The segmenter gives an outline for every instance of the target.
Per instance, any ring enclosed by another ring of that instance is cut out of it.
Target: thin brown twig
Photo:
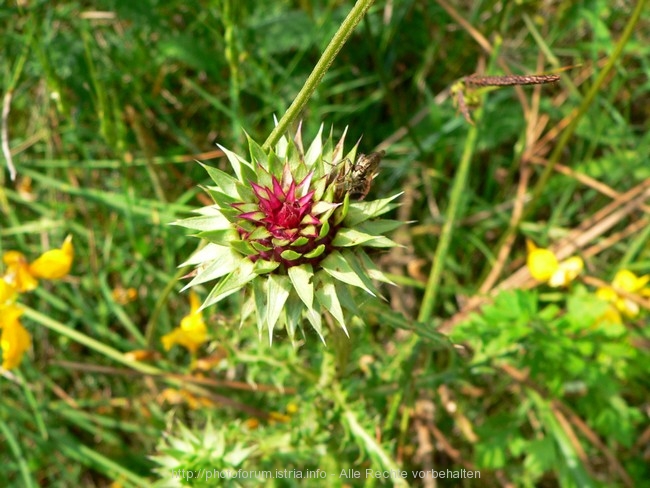
[[[584,185],[595,190],[612,199],[621,198],[622,194],[594,178],[576,171],[569,167],[558,163],[554,166],[557,172],[573,178]],[[531,156],[529,160],[533,164],[545,166],[549,163],[547,160],[538,156]],[[650,206],[643,204],[639,208],[645,212],[650,213]]]
[[[437,0],[437,2],[460,26],[468,32],[468,33],[487,54],[492,54],[493,48],[488,40],[464,18],[458,13],[459,12],[444,0]]]
[[[601,440],[595,432],[584,422],[582,418],[561,402],[553,399],[552,404],[554,411],[561,411],[568,419],[585,437],[589,442],[603,453],[612,467],[623,481],[626,486],[631,487],[635,485],[633,481],[612,452]]]
[[[598,254],[604,250],[612,247],[617,243],[647,227],[650,223],[650,219],[646,218],[642,218],[632,223],[624,229],[611,235],[583,251],[581,255],[585,258],[589,258]]]
[[[418,441],[418,448],[414,457],[422,466],[424,472],[432,473],[434,466],[433,462],[435,451],[434,446],[431,440],[429,425],[433,424],[434,411],[434,406],[430,399],[418,399],[415,405],[415,414],[413,418],[414,426]],[[426,476],[423,481],[423,488],[436,488],[437,484],[437,480],[431,476]]]
[[[499,250],[495,264],[479,289],[479,293],[483,294],[487,293],[491,290],[501,274],[513,247],[517,236],[515,232],[511,232],[508,236]],[[526,200],[526,192],[532,171],[529,165],[524,165],[521,169],[519,182],[513,210],[509,224],[509,229],[515,229],[518,225],[522,217]]]
[[[589,459],[582,445],[571,424],[557,406],[559,402],[551,401],[551,410],[554,416],[567,436],[575,452],[582,463],[587,469],[591,477],[593,478],[595,474],[593,469],[590,464]]]
[[[279,387],[258,384],[254,385],[242,382],[227,380],[220,380],[209,378],[204,378],[191,375],[187,375],[168,373],[158,375],[154,375],[137,371],[131,369],[81,363],[65,361],[56,361],[51,363],[69,369],[113,375],[130,376],[146,376],[167,379],[181,380],[183,382],[199,385],[250,391],[261,392],[276,392],[286,394],[295,394],[295,389],[291,388],[280,389]]]

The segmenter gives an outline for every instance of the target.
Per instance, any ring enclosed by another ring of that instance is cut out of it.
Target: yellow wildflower
[[[617,310],[628,317],[633,317],[639,314],[639,305],[632,300],[623,296],[618,293],[620,291],[630,294],[639,294],[645,296],[650,295],[650,288],[645,287],[650,280],[650,275],[646,275],[638,277],[631,271],[623,269],[617,272],[611,286],[601,287],[596,291],[596,295],[600,298],[614,304]]]
[[[608,324],[622,324],[622,319],[620,314],[617,308],[613,305],[609,305],[606,310],[596,321],[596,325],[603,323]]]
[[[291,417],[285,414],[278,412],[273,411],[269,413],[269,419],[268,419],[270,424],[273,424],[277,422],[286,423],[290,421]]]
[[[137,299],[138,293],[136,289],[132,287],[126,289],[121,286],[118,286],[112,290],[111,296],[115,302],[121,305],[125,305]]]
[[[60,249],[53,249],[45,252],[29,266],[29,271],[34,277],[46,279],[58,279],[68,274],[70,270],[74,256],[74,250],[72,244],[72,235],[68,235],[64,241]]]
[[[161,340],[165,349],[169,350],[174,344],[178,344],[184,347],[193,353],[207,340],[207,328],[203,318],[202,314],[199,310],[200,304],[200,300],[197,294],[191,291],[189,299],[191,310],[189,314],[182,319],[179,327],[175,328],[172,332],[163,336]]]
[[[0,314],[4,306],[8,306],[13,302],[17,294],[16,288],[3,279],[5,278],[0,277]]]
[[[194,410],[203,407],[215,407],[217,404],[210,399],[205,397],[197,396],[184,389],[177,389],[167,388],[161,392],[161,393],[158,397],[158,402],[162,404],[166,402],[173,405],[179,405],[185,402],[189,407],[189,408]]]
[[[38,282],[31,273],[29,269],[29,265],[25,256],[21,253],[17,251],[8,251],[3,254],[3,261],[7,268],[4,276],[4,280],[15,289],[16,292],[21,293],[30,291],[36,288],[38,284]]]
[[[575,256],[559,262],[557,258],[553,252],[547,249],[538,248],[532,241],[527,240],[527,247],[528,251],[527,264],[532,277],[541,282],[547,282],[549,286],[554,287],[566,286],[578,276],[582,272],[584,265],[582,258]]]
[[[0,347],[2,350],[2,367],[7,370],[12,369],[20,365],[23,355],[31,347],[31,336],[18,320],[23,311],[17,305],[8,305],[3,307],[0,317],[0,327],[2,330],[0,337]]]

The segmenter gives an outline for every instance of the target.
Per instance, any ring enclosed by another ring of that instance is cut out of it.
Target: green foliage
[[[488,401],[491,406],[466,404],[463,409],[476,429],[479,440],[474,453],[477,466],[490,469],[498,469],[523,463],[525,470],[516,477],[525,486],[534,484],[550,473],[567,473],[566,486],[583,486],[592,485],[573,444],[567,436],[567,426],[559,424],[558,416],[564,420],[567,411],[577,414],[599,438],[609,439],[609,448],[618,448],[624,462],[634,465],[643,461],[634,454],[632,434],[643,424],[645,414],[636,393],[644,384],[644,369],[641,365],[649,360],[648,354],[631,344],[632,335],[622,326],[602,319],[608,305],[579,287],[575,287],[566,297],[566,308],[556,301],[545,302],[537,292],[519,290],[500,294],[476,316],[454,329],[452,340],[469,344],[472,354],[467,363],[467,380],[491,393]],[[500,375],[499,371],[514,371],[524,373],[514,388],[511,379]]]

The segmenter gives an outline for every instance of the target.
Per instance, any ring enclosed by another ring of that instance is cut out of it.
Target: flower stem
[[[475,149],[478,133],[477,127],[483,110],[479,108],[474,112],[475,124],[470,126],[459,166],[455,176],[444,224],[442,228],[440,239],[436,250],[431,271],[427,283],[418,319],[421,322],[428,322],[433,313],[436,303],[442,271],[446,260],[454,228],[456,223],[461,202],[464,198],[470,165]]]
[[[297,117],[319,84],[321,80],[333,62],[336,56],[343,46],[353,31],[356,26],[362,19],[369,8],[373,4],[374,0],[358,0],[331,40],[324,52],[300,91],[288,109],[280,120],[263,145],[263,149],[267,151],[276,144],[279,139],[287,130],[289,126]]]

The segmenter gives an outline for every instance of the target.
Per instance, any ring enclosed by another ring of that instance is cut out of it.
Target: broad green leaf
[[[273,331],[292,288],[290,280],[285,276],[273,274],[268,276],[267,285],[267,296],[266,323],[268,328],[269,338],[269,343],[272,344]]]
[[[321,281],[321,282],[315,291],[315,295],[321,306],[328,310],[338,322],[348,337],[350,337],[346,327],[342,309],[336,292],[335,286],[331,283]]]
[[[303,256],[299,253],[289,249],[287,250],[286,250],[281,253],[281,257],[286,260],[292,261],[297,259]]]
[[[268,281],[259,277],[257,280],[254,280],[252,286],[257,320],[258,338],[261,342],[263,331],[266,325],[267,309],[268,305],[267,300],[267,293]]]
[[[220,278],[234,271],[239,267],[244,258],[243,258],[231,249],[229,248],[219,246],[219,253],[213,257],[205,269],[201,269],[191,282],[186,285],[183,289],[184,290],[202,283]]]
[[[261,275],[265,274],[270,273],[279,267],[281,263],[273,261],[268,261],[259,259],[261,260],[256,261],[255,264],[254,271],[257,275]]]
[[[372,218],[374,218],[398,207],[400,205],[391,203],[390,202],[402,195],[402,192],[387,198],[365,202],[355,202],[350,204],[348,212],[343,222],[346,227],[353,227]]]
[[[207,192],[210,196],[216,203],[216,204],[222,208],[227,208],[232,204],[237,203],[242,201],[240,197],[236,194],[232,195],[225,193],[219,189],[211,186],[209,187],[202,187],[203,190]]]
[[[179,267],[192,266],[200,265],[200,264],[217,259],[223,254],[230,251],[229,247],[212,243],[208,243],[203,247],[195,252],[188,260],[182,263]]]
[[[240,240],[239,233],[233,227],[228,229],[214,230],[198,232],[195,237],[205,240],[218,245],[230,245],[230,242]]]
[[[314,329],[318,334],[324,345],[325,341],[323,334],[321,312],[312,308],[306,309],[305,315],[311,324]]]
[[[238,180],[229,174],[217,168],[200,163],[203,168],[205,169],[209,176],[216,184],[221,192],[232,197],[238,196],[241,201],[249,201],[253,198],[253,193],[249,186],[243,184]]]
[[[242,294],[241,308],[240,313],[240,328],[244,326],[245,323],[252,315],[256,310],[254,297],[252,292],[250,288],[245,288],[245,293]]]
[[[238,155],[222,146],[218,145],[221,150],[224,151],[240,182],[245,183],[257,181],[256,173],[250,163],[242,158]]]
[[[539,477],[554,467],[557,462],[557,455],[555,445],[551,437],[546,436],[540,439],[536,439],[526,444],[526,457],[524,461],[524,466],[531,475],[535,477]]]
[[[240,239],[236,239],[238,240],[233,240],[228,243],[237,251],[246,256],[256,255],[257,253],[250,243]]]
[[[346,228],[342,228],[337,233],[332,243],[333,246],[338,247],[347,247],[363,245],[373,247],[384,247],[386,248],[393,247],[397,244],[383,235],[373,235],[367,234],[356,229]]]
[[[254,164],[258,164],[269,172],[268,161],[268,157],[265,151],[246,133],[249,145],[249,150],[251,157],[251,162]]]
[[[310,146],[305,155],[305,162],[309,167],[313,166],[318,159],[322,153],[322,140],[323,124],[321,124],[318,133],[312,142]]]
[[[193,217],[177,221],[171,224],[174,225],[201,231],[223,230],[230,229],[232,224],[220,213],[213,215],[207,216]]]
[[[324,244],[321,244],[311,251],[305,254],[305,257],[309,259],[319,256],[324,252],[326,248]]]
[[[355,249],[355,254],[361,262],[369,277],[373,280],[379,281],[385,283],[396,286],[394,282],[389,279],[375,264],[365,252],[361,249]]]
[[[254,273],[254,265],[249,259],[242,259],[237,269],[225,276],[211,291],[201,307],[201,310],[220,301],[231,294],[236,292],[258,275]]]
[[[295,333],[300,327],[303,318],[303,312],[305,309],[300,297],[295,293],[291,292],[283,309],[287,332],[292,342],[295,343]]]
[[[322,269],[336,279],[346,283],[363,289],[371,295],[376,296],[378,291],[372,283],[365,271],[358,263],[352,252],[345,255],[338,251],[334,251],[327,256],[321,263]]]
[[[303,264],[303,265],[288,267],[288,275],[297,294],[308,309],[312,309],[313,305],[314,289],[312,280],[314,275],[312,266],[309,264]]]

